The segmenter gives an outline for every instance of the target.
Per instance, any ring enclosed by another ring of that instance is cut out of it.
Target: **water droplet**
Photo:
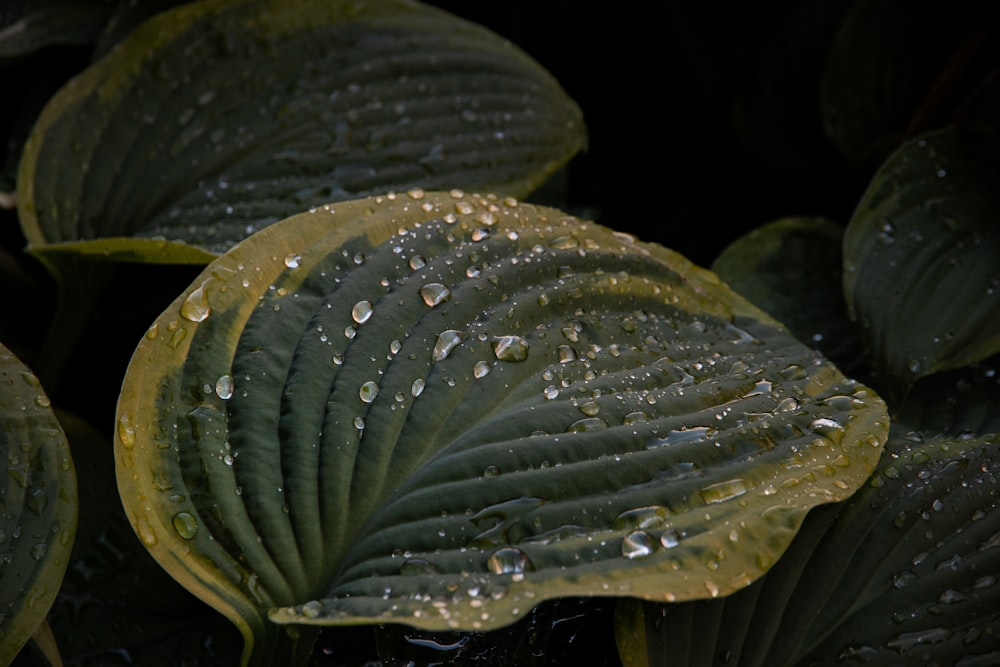
[[[414,380],[411,386],[411,395],[415,398],[419,396],[423,391],[425,387],[425,380],[417,378],[419,379]]]
[[[205,320],[211,313],[211,308],[208,302],[205,292],[205,288],[207,281],[206,281],[196,289],[191,292],[182,304],[180,308],[181,315],[186,319],[193,322],[200,322]]]
[[[473,371],[474,377],[478,379],[484,377],[490,373],[491,369],[490,363],[486,361],[479,361],[473,366]]]
[[[446,301],[450,300],[451,296],[451,291],[448,287],[441,283],[432,282],[427,284],[420,288],[420,294],[425,304],[429,307],[434,307]]]
[[[494,465],[488,465],[483,472],[483,476],[487,478],[495,478],[500,475],[500,471],[498,467]]]
[[[570,424],[566,431],[567,433],[588,432],[604,429],[608,427],[607,423],[602,419],[598,417],[590,417],[573,422]]]
[[[426,262],[425,258],[418,254],[411,257],[408,263],[412,271],[413,270],[417,270],[422,268],[426,266]]]
[[[736,478],[734,479],[725,481],[710,485],[702,489],[700,493],[705,503],[709,504],[723,502],[742,495],[750,489],[744,479]]]
[[[460,344],[468,335],[464,332],[449,329],[444,331],[439,334],[432,352],[432,359],[434,363],[439,362],[447,358],[454,348]]]
[[[516,547],[506,546],[498,549],[492,553],[487,562],[487,566],[490,572],[497,574],[522,574],[533,569],[531,562],[526,554]]]
[[[294,269],[299,267],[301,262],[301,256],[294,253],[289,253],[284,259],[284,263],[287,268]]]
[[[548,400],[553,400],[559,396],[560,390],[553,385],[548,385],[543,391],[544,397]]]
[[[401,575],[412,576],[418,575],[439,574],[441,571],[437,566],[423,558],[414,557],[406,559],[400,566],[399,571]]]
[[[631,528],[643,530],[647,530],[662,527],[671,514],[667,508],[662,506],[647,506],[628,510],[619,514],[614,520],[612,525],[614,529],[622,529]]]
[[[227,400],[231,398],[234,392],[233,378],[227,374],[219,377],[215,384],[215,392],[220,399]]]
[[[118,421],[118,436],[123,446],[127,449],[132,449],[136,443],[136,433],[135,428],[130,419],[127,415],[122,415]]]
[[[352,318],[356,324],[362,324],[368,321],[373,313],[373,307],[371,302],[367,300],[362,300],[355,304],[352,309]]]
[[[38,543],[33,545],[30,551],[31,556],[34,560],[39,561],[44,558],[47,552],[48,543]]]
[[[48,503],[48,493],[43,489],[36,489],[29,494],[26,499],[26,503],[30,510],[37,516],[41,516]]]
[[[172,521],[175,530],[180,537],[186,540],[193,539],[197,533],[198,525],[196,518],[188,512],[179,512],[173,516]]]
[[[579,411],[586,415],[593,417],[600,413],[600,405],[594,401],[588,401],[578,407]]]
[[[526,360],[528,355],[529,345],[527,340],[521,336],[509,335],[494,337],[492,345],[494,353],[498,360],[510,362],[520,362]]]
[[[654,552],[655,546],[655,542],[649,534],[641,530],[636,530],[626,535],[623,539],[621,545],[621,555],[631,560],[639,558],[644,558],[649,556]]]
[[[557,346],[557,351],[560,363],[568,363],[576,360],[577,358],[576,352],[570,346],[564,345]]]
[[[366,403],[370,403],[374,401],[380,391],[377,383],[373,381],[366,381],[361,387],[359,391],[359,395],[362,401]]]
[[[324,607],[324,602],[317,600],[312,600],[301,605],[301,614],[303,617],[313,619],[319,617]]]
[[[660,544],[666,548],[674,548],[680,544],[681,536],[679,532],[675,530],[667,530],[660,536]]]

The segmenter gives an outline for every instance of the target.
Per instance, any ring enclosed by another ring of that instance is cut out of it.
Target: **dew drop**
[[[362,300],[355,304],[352,309],[352,318],[356,324],[363,324],[369,320],[373,313],[373,307],[371,302],[367,300]]]
[[[702,489],[700,493],[705,503],[709,504],[723,502],[742,495],[748,491],[747,483],[742,479],[737,478],[725,481],[710,485]]]
[[[415,398],[419,396],[423,391],[425,387],[425,380],[417,378],[419,379],[414,380],[411,386],[411,395]]]
[[[490,373],[491,369],[490,363],[486,361],[479,361],[473,366],[473,371],[474,377],[478,379],[484,377]]]
[[[649,534],[641,530],[636,530],[626,535],[623,539],[621,545],[621,555],[631,560],[635,559],[648,557],[653,553],[655,546],[655,542]]]
[[[525,553],[516,547],[506,546],[498,549],[492,553],[487,562],[487,566],[490,572],[494,574],[520,574],[533,569],[531,562]]]
[[[426,265],[426,261],[424,257],[418,254],[411,257],[408,263],[412,271],[413,270],[417,270],[422,268]]]
[[[304,603],[301,608],[301,613],[303,617],[312,619],[318,617],[324,608],[324,603],[318,600],[311,600],[311,601]]]
[[[48,546],[47,543],[38,543],[33,545],[30,551],[31,556],[34,560],[39,561],[43,559],[46,555]]]
[[[234,392],[234,386],[232,377],[227,374],[219,377],[215,384],[215,393],[220,399],[227,400],[231,398]]]
[[[454,348],[460,344],[467,336],[467,334],[456,330],[451,329],[443,331],[439,334],[432,352],[432,359],[434,363],[439,362],[447,358]]]
[[[427,560],[422,558],[415,557],[406,559],[400,566],[399,571],[401,575],[407,576],[440,574],[441,570],[437,566]]]
[[[607,423],[602,419],[598,417],[589,417],[574,422],[570,424],[566,431],[567,433],[589,432],[604,429],[608,427]]]
[[[118,421],[118,432],[119,438],[123,446],[127,449],[132,449],[136,443],[136,433],[135,428],[130,419],[127,415],[122,415]]]
[[[186,319],[193,322],[200,322],[205,320],[211,313],[211,308],[208,302],[205,292],[205,282],[199,287],[191,292],[182,304],[180,308],[181,315]]]
[[[366,381],[361,387],[359,391],[359,395],[362,401],[366,403],[370,403],[374,401],[380,391],[377,383],[373,381]]]
[[[434,307],[446,301],[450,300],[451,296],[451,291],[448,287],[441,283],[432,282],[427,284],[420,288],[420,294],[425,304],[429,307]]]
[[[294,253],[289,253],[284,259],[284,263],[287,268],[294,269],[299,267],[301,262],[301,256]]]
[[[520,336],[511,335],[495,337],[492,344],[494,353],[498,360],[510,362],[520,362],[527,359],[529,346],[528,341]]]
[[[173,516],[172,521],[175,530],[180,537],[186,540],[194,539],[198,529],[198,523],[194,516],[187,512],[179,512]]]

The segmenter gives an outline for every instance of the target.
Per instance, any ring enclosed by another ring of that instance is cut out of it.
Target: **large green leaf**
[[[303,624],[403,623],[429,629],[487,630],[511,623],[541,600],[581,594],[679,600],[724,595],[751,583],[781,555],[810,507],[845,498],[869,476],[888,430],[884,404],[704,270],[668,250],[557,212],[500,197],[417,191],[335,204],[268,227],[211,264],[151,327],[132,358],[119,401],[116,449],[119,485],[132,525],[167,571],[242,627],[255,658],[276,660],[273,643],[285,639],[271,622]]]
[[[730,598],[671,605],[625,601],[618,606],[617,623],[619,646],[626,667],[725,664],[749,666],[864,664],[995,664],[1000,657],[1000,587],[995,580],[1000,566],[1000,514],[997,510],[997,485],[1000,468],[996,456],[1000,435],[991,434],[967,440],[909,434],[890,440],[876,473],[865,487],[845,503],[818,508],[809,515],[784,557],[763,577]]]
[[[848,318],[842,295],[842,252],[843,226],[829,219],[797,217],[771,222],[737,239],[727,246],[712,265],[712,269],[736,291],[780,321],[799,339],[825,354],[844,371],[852,374],[862,366],[863,357],[859,335]]]
[[[5,461],[6,474],[0,480],[0,630],[0,664],[9,664],[43,621],[57,593],[69,560],[77,522],[77,489],[71,454],[64,434],[37,379],[21,361],[0,344],[0,450]]]
[[[315,205],[369,193],[411,187],[486,187],[517,196],[529,193],[581,147],[585,135],[579,109],[540,66],[508,42],[480,27],[410,0],[379,0],[363,3],[340,0],[204,0],[163,12],[142,24],[101,59],[69,83],[48,103],[27,144],[18,175],[18,207],[25,236],[37,252],[50,243],[117,237],[165,238],[220,252],[262,226]]]
[[[961,367],[1000,352],[1000,196],[996,187],[1000,173],[997,136],[950,129],[927,134],[902,146],[878,171],[856,209],[844,238],[844,290],[850,313],[861,325],[863,338],[888,398],[898,403],[916,379],[939,371]]]

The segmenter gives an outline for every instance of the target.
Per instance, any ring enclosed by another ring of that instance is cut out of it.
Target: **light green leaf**
[[[72,460],[65,436],[36,377],[5,347],[0,345],[0,446],[7,473],[0,478],[0,597],[0,664],[9,664],[43,621],[58,591],[67,565],[77,523],[77,489]]]
[[[130,363],[118,407],[118,483],[132,524],[156,559],[181,582],[241,626],[251,650],[268,654],[279,624],[403,623],[432,630],[496,628],[512,622],[544,599],[581,595],[632,596],[679,600],[725,595],[751,583],[782,554],[809,508],[845,498],[870,475],[888,431],[882,400],[789,335],[778,323],[677,254],[550,209],[492,196],[416,192],[340,203],[271,226],[212,263],[151,327]]]
[[[860,324],[868,353],[889,398],[896,408],[915,380],[936,372],[961,367],[1000,352],[1000,197],[995,186],[1000,176],[996,136],[944,129],[913,140],[894,153],[874,177],[853,215],[844,239],[844,291],[850,313]]]
[[[28,141],[18,174],[18,205],[22,228],[31,246],[114,237],[166,238],[220,253],[257,229],[306,208],[359,195],[417,186],[487,188],[518,196],[526,195],[569,159],[584,143],[584,130],[580,111],[542,67],[508,42],[481,27],[409,0],[377,0],[363,4],[341,0],[204,0],[168,10],[143,23],[109,53],[68,84],[47,104]]]

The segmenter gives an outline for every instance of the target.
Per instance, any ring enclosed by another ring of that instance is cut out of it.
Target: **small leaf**
[[[842,293],[842,257],[841,248],[844,228],[836,222],[823,218],[787,218],[767,224],[737,239],[724,249],[712,267],[733,289],[783,323],[800,340],[820,351],[837,363],[844,372],[853,373],[860,369],[863,356],[859,336],[847,316]]]
[[[0,664],[9,664],[43,621],[59,589],[68,561],[77,524],[77,489],[71,454],[64,434],[36,377],[5,346],[0,345],[0,451],[6,463],[6,473],[0,480],[0,509],[0,603],[4,612],[0,617]]]
[[[485,187],[522,197],[552,174],[584,144],[584,129],[579,109],[536,62],[497,35],[433,8],[404,0],[380,0],[361,4],[338,0],[209,0],[177,6],[144,22],[105,56],[64,87],[46,106],[27,144],[18,175],[18,205],[22,228],[31,246],[114,237],[165,238],[219,253],[263,226],[309,207],[370,193],[413,187]]]
[[[844,244],[844,291],[850,313],[860,324],[869,356],[896,407],[916,379],[940,371],[961,367],[1000,352],[1000,227],[996,222],[1000,213],[1000,200],[995,185],[1000,173],[996,137],[945,129],[922,136],[902,146],[876,174],[858,206],[846,232]]]
[[[155,323],[133,355],[118,404],[118,484],[133,526],[158,561],[186,586],[240,625],[254,651],[278,631],[269,621],[313,625],[402,623],[431,630],[488,630],[511,623],[546,598],[600,595],[680,600],[725,595],[751,583],[779,557],[811,506],[845,498],[870,475],[888,427],[883,403],[706,272],[670,251],[548,209],[491,196],[415,192],[333,204],[267,228],[211,264]]]

